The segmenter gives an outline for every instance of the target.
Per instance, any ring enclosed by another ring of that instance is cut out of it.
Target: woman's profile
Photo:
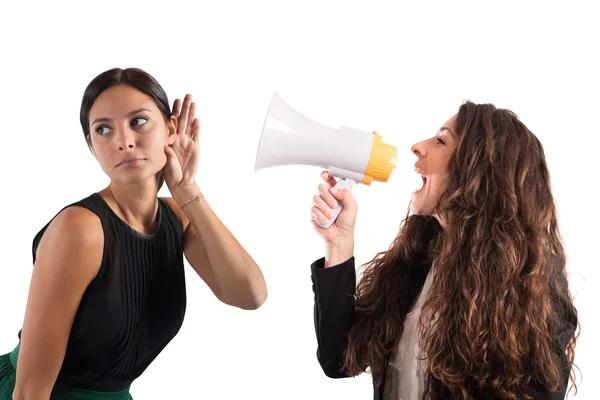
[[[167,96],[159,84],[151,75],[137,68],[115,69],[100,74],[89,83],[83,96],[80,113],[80,120],[87,145],[110,180],[109,186],[63,208],[35,237],[33,243],[34,265],[24,319],[17,347],[10,353],[0,357],[0,399],[131,399],[130,387],[180,330],[186,309],[186,289],[184,275],[184,257],[217,297],[224,303],[247,310],[259,308],[267,296],[266,284],[260,269],[212,210],[196,179],[199,162],[200,124],[195,116],[196,106],[190,95],[175,101],[171,110]],[[173,197],[163,198],[156,197],[164,182]]]
[[[566,270],[566,261],[543,146],[534,134],[511,111],[484,104],[465,103],[433,136],[412,146],[416,161],[416,172],[422,176],[423,186],[413,193],[409,211],[389,249],[378,254],[365,266],[357,286],[354,259],[354,229],[358,206],[350,191],[333,189],[336,181],[325,173],[311,210],[315,229],[325,242],[325,257],[313,263],[311,271],[315,296],[315,320],[318,348],[317,357],[325,373],[332,378],[355,376],[366,371],[372,373],[375,398],[389,400],[448,399],[563,399],[572,376],[578,318],[569,289]],[[314,220],[326,221],[338,200],[343,200],[344,208],[330,229],[322,229]]]

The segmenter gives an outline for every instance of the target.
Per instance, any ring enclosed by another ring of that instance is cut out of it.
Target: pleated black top
[[[185,280],[183,265],[183,232],[180,220],[170,207],[159,199],[157,228],[153,234],[146,235],[134,230],[118,217],[99,194],[95,193],[90,196],[68,206],[82,206],[95,213],[101,219],[105,242],[102,262],[98,274],[91,282],[83,295],[72,326],[64,360],[57,380],[82,389],[98,391],[119,391],[128,387],[150,364],[178,332],[182,324],[186,306]],[[35,264],[37,246],[50,222],[35,237],[33,243],[33,260]]]

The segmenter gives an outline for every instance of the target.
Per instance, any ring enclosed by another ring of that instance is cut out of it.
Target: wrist
[[[202,193],[199,188],[196,182],[192,182],[194,183],[183,185],[179,185],[171,191],[173,198],[179,206],[183,205],[187,201],[192,198]]]
[[[343,263],[352,257],[354,253],[354,239],[346,239],[334,242],[330,242],[326,244],[325,255],[325,268]]]

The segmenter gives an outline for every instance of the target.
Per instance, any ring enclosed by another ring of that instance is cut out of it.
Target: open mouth
[[[426,177],[422,175],[421,177],[423,182],[422,186],[416,191],[418,191],[422,190],[424,188],[427,181],[427,178]]]
[[[424,172],[422,169],[418,168],[416,168],[415,171],[421,176],[422,182],[422,186],[418,189],[415,191],[417,192],[423,189],[426,184],[427,180],[427,178],[424,174]]]

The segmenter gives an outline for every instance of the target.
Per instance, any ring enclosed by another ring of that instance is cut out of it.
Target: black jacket
[[[317,341],[317,358],[325,374],[331,378],[343,378],[349,376],[343,367],[344,361],[344,353],[348,344],[348,332],[356,321],[355,298],[356,280],[355,261],[353,256],[344,263],[324,269],[324,257],[316,261],[311,265],[312,288],[315,296],[314,317]],[[421,265],[412,270],[410,276],[410,292],[409,300],[412,305],[422,288],[429,269]],[[565,398],[566,389],[559,392],[551,393],[543,393],[532,390],[535,400],[557,400]],[[572,325],[560,330],[563,337],[567,338],[575,332],[576,322],[576,315]],[[377,387],[374,383],[374,400],[383,400],[383,385]],[[563,387],[566,387],[568,380],[568,372],[563,378]],[[563,341],[565,345],[561,348],[566,348],[567,342]]]

